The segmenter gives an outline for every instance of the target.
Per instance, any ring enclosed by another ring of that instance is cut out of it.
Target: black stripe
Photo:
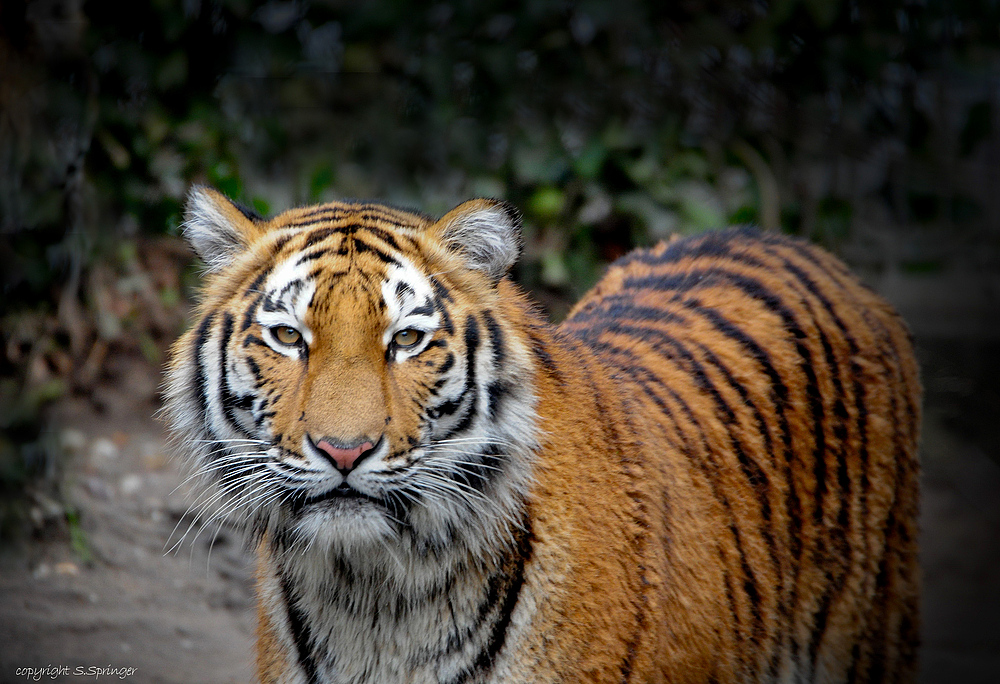
[[[520,535],[518,547],[515,551],[515,562],[508,586],[500,606],[499,618],[491,632],[486,648],[480,653],[475,666],[477,670],[482,670],[494,663],[498,654],[505,644],[508,629],[513,612],[517,604],[524,581],[524,570],[526,565],[530,560],[533,552],[531,522],[530,518],[525,517],[522,525],[524,532]]]
[[[288,293],[293,291],[296,296],[306,284],[301,278],[296,278],[287,282],[277,293],[277,297],[280,299],[284,297]]]
[[[845,289],[842,280],[846,280],[853,286],[861,285],[864,289],[871,289],[859,282],[846,266],[838,260],[830,258],[821,260],[819,251],[806,241],[785,236],[765,233],[761,233],[758,238],[763,244],[785,248],[805,259],[841,288]]]
[[[269,345],[257,336],[250,334],[245,337],[242,346],[245,348],[251,345],[255,345],[260,346],[272,351]]]
[[[207,345],[211,326],[215,317],[215,311],[206,315],[197,328],[192,352],[195,359],[195,388],[198,401],[199,413],[207,418],[208,414],[209,396],[208,380],[201,352]]]
[[[678,437],[683,442],[679,443],[665,435],[667,441],[676,452],[682,454],[703,472],[713,492],[713,497],[721,502],[730,520],[728,528],[733,537],[737,552],[742,556],[742,546],[728,499],[720,495],[718,483],[706,466],[703,456],[696,456],[687,435],[669,405],[651,388],[650,383],[663,389],[686,416],[688,425],[694,425],[701,444],[702,455],[706,456],[710,453],[703,431],[698,427],[699,423],[692,410],[685,400],[659,377],[638,363],[638,357],[629,350],[615,348],[613,352],[631,360],[628,364],[617,365],[613,360],[605,359],[611,366],[628,375],[671,422]],[[740,618],[735,599],[731,574],[725,564],[725,557],[717,543],[717,549],[725,583],[725,591],[730,614],[734,620],[737,644],[741,643]],[[738,647],[736,657],[742,666],[745,662],[745,654]],[[744,564],[744,573],[749,568]]]
[[[220,358],[219,369],[219,396],[224,416],[228,420],[230,428],[244,436],[251,437],[247,432],[240,427],[234,410],[238,404],[237,398],[229,387],[228,378],[229,374],[228,351],[228,346],[232,336],[234,324],[234,318],[231,313],[227,312],[223,315],[219,347]]]
[[[893,556],[901,563],[905,562],[899,545],[906,545],[910,538],[904,527],[906,521],[899,516],[901,503],[900,492],[904,477],[904,468],[911,465],[906,458],[902,427],[908,431],[905,437],[912,445],[915,435],[916,425],[904,425],[914,422],[901,419],[897,393],[893,388],[903,388],[904,411],[906,416],[913,416],[911,399],[905,387],[906,380],[903,376],[898,349],[883,321],[866,311],[864,317],[869,326],[878,331],[883,386],[888,388],[889,406],[889,418],[892,423],[892,456],[895,467],[894,489],[891,499],[893,503],[882,526],[885,533],[875,590],[876,605],[870,615],[870,629],[868,641],[872,647],[867,681],[880,681],[886,670],[895,671],[897,663],[888,659],[889,653],[905,645],[897,642],[895,633],[889,631],[889,614],[895,608],[892,599],[898,588],[895,584]]]
[[[813,427],[813,477],[815,489],[813,519],[814,525],[822,525],[822,513],[826,489],[826,466],[825,459],[826,443],[824,425],[824,411],[811,351],[804,342],[807,336],[790,310],[781,303],[777,296],[755,279],[730,274],[738,287],[752,297],[763,303],[768,310],[780,316],[784,327],[793,338],[796,351],[800,359],[799,367],[806,380],[805,392]],[[795,481],[789,468],[788,477],[788,489],[794,493],[793,505],[799,510],[793,512],[792,531],[793,537],[792,550],[796,560],[800,561],[803,549],[800,537],[803,522],[801,518],[801,502],[795,489]],[[800,564],[796,561],[793,582],[792,606],[796,606],[798,595],[797,587]],[[801,645],[796,635],[792,634],[792,657],[797,661]],[[813,654],[809,652],[810,668],[814,663]]]
[[[352,219],[350,226],[354,228],[377,229],[377,227],[366,225],[362,222],[383,221],[407,228],[416,228],[416,224],[410,222],[404,214],[384,211],[386,207],[375,204],[362,204],[358,205],[346,205],[342,207],[336,207],[320,208],[300,215],[296,220],[282,225],[281,228],[299,228],[319,223],[345,219]],[[345,227],[340,225],[333,230],[339,230]]]
[[[255,384],[259,387],[263,378],[261,370],[259,365],[251,356],[246,357],[246,361],[251,371],[255,378]]]
[[[546,342],[538,335],[533,331],[529,329],[528,334],[531,344],[531,351],[540,362],[546,374],[561,385],[565,385],[565,378],[552,357],[548,352]]]
[[[713,352],[700,343],[699,348],[705,356],[706,360],[721,372],[729,385],[738,392],[743,403],[753,413],[758,432],[764,440],[764,453],[774,455],[773,445],[767,421],[757,405],[750,396],[747,388],[736,380],[729,370]],[[768,526],[766,530],[766,538],[771,559],[778,581],[777,610],[781,624],[790,625],[792,613],[790,602],[786,600],[785,595],[787,584],[783,569],[777,553],[775,539],[770,527],[771,519],[769,510],[766,515]],[[776,678],[779,661],[787,635],[782,633],[777,636],[777,646],[772,648],[768,666],[770,674]]]
[[[350,216],[354,213],[347,207],[339,207],[321,206],[303,213],[298,216],[295,222],[287,224],[283,227],[299,227],[322,221],[327,221]]]
[[[667,347],[674,350],[687,367],[697,386],[711,397],[720,412],[727,427],[732,445],[751,488],[756,492],[765,521],[769,522],[771,517],[769,494],[770,486],[767,476],[756,462],[748,457],[741,443],[737,438],[731,427],[737,421],[736,412],[722,396],[718,389],[708,376],[703,366],[682,342],[665,331],[647,327],[614,324],[601,328],[592,327],[582,334],[583,339],[596,342],[604,330],[617,334],[630,335],[649,344],[662,356],[674,360],[674,356]],[[699,345],[711,363],[721,371],[731,388],[739,394],[745,405],[751,406],[757,418],[758,427],[769,449],[770,441],[763,417],[750,400],[745,388],[741,386],[722,363],[703,345]],[[763,533],[769,543],[773,564],[778,564],[773,539],[766,527]]]
[[[317,243],[324,240],[332,235],[337,231],[333,228],[322,228],[313,231],[308,234],[301,248],[299,249],[303,250],[307,249]]]
[[[375,254],[382,262],[393,264],[397,266],[401,266],[400,262],[394,257],[382,250],[369,244],[355,236],[351,243],[354,245],[356,255],[366,252]]]
[[[836,325],[842,339],[848,344],[851,359],[858,353],[858,346],[853,336],[835,310],[831,301],[822,291],[813,279],[795,264],[787,259],[782,259],[783,266],[799,280],[820,303]],[[846,444],[848,437],[847,421],[848,417],[844,401],[843,387],[840,380],[839,365],[835,381],[837,396],[833,413],[839,418],[839,422],[834,428],[834,432],[842,444]],[[850,496],[851,485],[847,470],[846,459],[842,450],[838,466],[838,481],[841,487],[841,515],[846,517],[847,500]],[[856,396],[862,391],[861,382],[856,372],[857,364],[852,361],[852,370],[853,390]],[[833,354],[826,336],[822,335],[822,340],[828,364],[834,367]],[[843,528],[849,521],[843,517],[837,521]]]
[[[456,399],[447,401],[440,405],[428,408],[427,415],[432,419],[438,419],[445,416],[449,416],[455,413],[461,405],[465,394],[463,391]]]
[[[284,312],[288,313],[284,306],[284,302],[280,302],[273,294],[267,296],[262,303],[261,308],[266,312]]]
[[[476,455],[479,461],[464,463],[453,463],[454,468],[453,479],[461,484],[478,492],[484,492],[488,483],[494,479],[504,462],[506,455],[499,446],[492,444],[486,446]]]
[[[331,251],[326,248],[320,248],[300,256],[296,263],[297,267],[305,263],[319,259],[327,255]]]
[[[294,221],[282,225],[281,228],[300,228],[321,223],[325,223],[338,220],[359,218],[356,212],[342,208],[327,208],[325,209],[318,209],[301,215]],[[344,227],[324,227],[322,230],[338,231]],[[357,224],[351,224],[353,227]]]
[[[260,293],[259,289],[271,272],[271,268],[270,266],[258,274],[247,290],[247,294],[254,293]]]
[[[488,406],[488,413],[492,421],[498,420],[499,411],[501,402],[509,395],[513,387],[510,382],[499,380],[494,380],[488,384],[487,388]]]
[[[407,283],[403,281],[398,281],[395,287],[395,293],[396,297],[402,299],[407,293],[411,296],[415,296],[415,292],[411,286]]]
[[[279,251],[290,241],[293,236],[291,235],[283,235],[276,240],[274,245],[272,249],[275,254]]]
[[[454,327],[446,306],[443,304],[444,298],[438,293],[433,302],[434,307],[441,313],[442,319],[442,327],[448,335],[452,335],[454,332]]]
[[[355,213],[359,208],[357,204],[352,202],[344,202],[346,203],[328,204],[320,205],[302,213],[298,217],[299,221],[306,218],[313,218],[318,216],[337,215],[349,216]]]
[[[844,404],[844,391],[840,376],[840,372],[829,341],[821,327],[819,327],[825,358],[832,374],[836,399],[833,413],[838,419],[832,430],[839,443],[839,449],[836,455],[840,491],[837,523],[830,529],[823,524],[822,498],[817,490],[817,510],[814,516],[815,525],[824,527],[828,543],[817,549],[816,562],[818,567],[824,568],[827,576],[816,613],[816,620],[808,648],[813,673],[816,668],[819,644],[826,627],[827,612],[835,596],[840,594],[852,563],[852,550],[848,538],[849,529],[848,502],[851,487],[847,471],[847,462],[845,450],[847,435],[847,413]],[[827,473],[824,458],[823,473]],[[814,463],[814,471],[820,468]]]
[[[603,321],[610,318],[655,322],[667,322],[676,323],[684,329],[690,327],[690,321],[686,318],[666,309],[636,305],[631,297],[623,295],[602,298],[601,306],[588,307],[566,322],[578,326],[581,322],[599,318]],[[752,401],[746,388],[736,380],[725,366],[705,345],[696,343],[708,362],[717,368],[723,375],[727,382],[740,396],[744,404],[750,408],[754,415],[758,429],[765,443],[765,453],[773,454],[771,436],[759,407]],[[758,351],[773,383],[781,384],[780,379],[763,350],[758,347]],[[677,340],[663,331],[644,328],[642,329],[676,345],[680,344]],[[627,333],[616,321],[601,328]],[[752,339],[740,335],[741,346],[755,345]],[[783,406],[776,401],[775,393],[772,389],[772,399],[783,417]],[[733,411],[726,406],[725,411],[729,417],[733,418]],[[786,419],[783,434],[789,435]],[[688,300],[687,305],[693,304],[693,300]],[[605,306],[605,302],[610,302],[611,306]],[[662,350],[662,345],[654,345]],[[788,390],[780,394],[786,395]]]
[[[476,384],[476,357],[480,341],[479,325],[471,313],[466,319],[465,341],[466,349],[466,382],[459,401],[467,395],[471,397],[467,409],[457,425],[446,434],[444,439],[451,438],[469,428],[474,420],[477,413],[478,391]]]
[[[236,409],[250,410],[255,398],[253,394],[238,396],[233,393],[229,385],[229,375],[231,371],[228,359],[228,347],[232,336],[233,326],[233,316],[227,312],[224,317],[222,336],[220,343],[220,399],[225,417],[233,431],[247,438],[253,439],[254,435],[244,428],[237,418]],[[259,379],[259,366],[248,356],[247,361],[251,366],[251,370]]]
[[[260,293],[255,298],[248,306],[243,319],[241,327],[241,332],[246,332],[251,326],[253,324],[257,308],[259,307],[264,297],[264,293]]]
[[[503,331],[490,311],[487,310],[483,312],[483,317],[490,337],[490,341],[493,353],[493,367],[497,370],[501,369],[506,356]]]
[[[876,577],[874,603],[870,610],[869,617],[869,632],[865,641],[871,645],[869,652],[870,658],[868,671],[864,682],[884,682],[886,661],[889,654],[887,648],[887,620],[892,592],[889,586],[889,557],[888,548],[890,544],[889,535],[896,528],[894,510],[890,509],[888,516],[884,524],[886,535],[883,554],[879,563],[878,573]]]
[[[438,369],[438,373],[441,374],[447,373],[453,366],[455,361],[454,353],[449,352],[446,357],[440,368]]]
[[[283,601],[287,609],[288,621],[294,644],[296,648],[299,664],[305,676],[307,684],[319,684],[316,664],[313,659],[310,649],[311,636],[304,613],[296,606],[290,583],[286,577],[280,576],[280,583]]]
[[[823,350],[823,354],[834,389],[835,402],[833,414],[841,419],[833,428],[833,432],[841,441],[841,448],[838,460],[845,468],[841,478],[841,484],[846,486],[849,491],[849,483],[846,479],[846,465],[843,449],[843,441],[846,436],[846,410],[843,403],[844,393],[839,366],[835,358],[831,344],[824,328],[804,295],[800,294],[801,302],[806,308],[807,313],[816,326],[817,334]],[[820,527],[823,523],[824,498],[828,490],[825,451],[825,431],[818,422],[815,426],[817,437],[822,434],[822,452],[818,441],[814,455],[818,456],[813,464],[816,483],[816,500],[813,514],[814,524]],[[820,420],[823,420],[822,403],[815,374],[810,375],[809,371],[813,371],[811,364],[807,371],[807,377],[810,382],[809,389],[815,388],[815,392],[810,392],[810,403],[820,403]],[[822,300],[818,293],[818,289],[813,282],[812,294]],[[799,278],[805,285],[806,275],[800,272]],[[840,503],[842,511],[845,503],[842,497]],[[832,306],[827,310],[832,313]],[[846,530],[839,530],[846,535]],[[816,655],[811,651],[811,657]]]
[[[751,246],[756,237],[756,233],[738,230],[733,230],[708,232],[699,237],[680,240],[668,245],[660,255],[650,250],[637,250],[619,259],[613,263],[611,268],[619,267],[624,268],[636,263],[651,266],[666,266],[676,264],[686,259],[707,258],[717,261],[725,260],[756,268],[766,268],[765,264],[747,252],[733,250]]]
[[[859,443],[857,451],[859,464],[858,503],[860,530],[858,530],[863,546],[863,558],[858,561],[867,565],[872,555],[868,520],[869,514],[868,508],[870,456],[868,446],[868,384],[860,382],[859,378],[863,378],[863,370],[852,355],[851,369],[855,379],[855,406],[857,414],[857,428]],[[852,662],[849,672],[850,679],[856,681],[859,664],[860,651],[856,649],[852,654]],[[859,638],[866,639],[868,635],[862,634]]]
[[[483,680],[492,669],[500,652],[505,645],[512,616],[517,605],[524,582],[524,571],[533,554],[533,535],[530,518],[525,517],[522,524],[523,530],[518,536],[517,545],[513,550],[511,560],[497,575],[504,581],[491,580],[486,600],[479,610],[481,616],[489,615],[494,607],[498,608],[494,623],[485,644],[470,668],[459,673],[449,684],[464,684],[472,680]]]
[[[453,302],[454,300],[449,290],[440,280],[433,276],[430,276],[430,280],[435,292],[440,299],[447,302]]]
[[[427,299],[426,303],[407,312],[407,315],[418,315],[429,316],[434,313],[435,309],[432,301],[428,300]]]
[[[436,348],[444,348],[447,346],[445,341],[441,339],[433,339],[418,353],[408,358],[418,358],[422,356],[430,350]],[[393,344],[386,352],[387,361],[391,354],[395,353],[396,350]]]
[[[862,632],[859,636],[859,641],[856,641],[852,649],[851,656],[851,663],[847,670],[847,677],[846,684],[855,684],[858,680],[858,674],[860,665],[861,651],[861,639],[864,639],[866,635]]]
[[[330,266],[324,265],[316,266],[309,272],[307,280],[314,281],[321,277],[321,276],[330,279],[348,275],[351,271],[346,269],[337,271],[327,270]],[[313,300],[318,293],[318,290],[313,293]],[[310,308],[313,303],[311,299],[310,304]]]
[[[684,318],[666,309],[640,305],[635,302],[634,297],[630,294],[618,294],[602,298],[587,305],[564,323],[568,326],[578,326],[595,321],[605,321],[634,319],[641,321],[659,322],[686,323]]]
[[[366,232],[370,233],[383,241],[392,248],[398,251],[402,251],[402,250],[393,235],[383,229],[371,226],[365,227]]]
[[[230,203],[247,219],[255,223],[258,223],[264,221],[264,217],[253,209],[239,202],[230,200]]]

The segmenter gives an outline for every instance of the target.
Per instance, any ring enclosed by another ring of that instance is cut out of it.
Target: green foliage
[[[833,216],[820,206],[859,200],[830,180],[805,186],[799,177],[804,167],[845,156],[861,163],[879,143],[901,140],[931,165],[941,164],[945,122],[927,95],[954,73],[987,85],[986,70],[997,65],[998,34],[980,29],[1000,20],[1000,9],[987,2],[868,3],[800,0],[665,3],[459,2],[420,7],[400,0],[345,4],[275,0],[261,4],[229,0],[191,3],[59,4],[50,18],[9,8],[4,39],[19,68],[7,95],[20,109],[9,186],[2,195],[5,231],[14,236],[10,257],[20,265],[5,288],[23,303],[47,301],[47,285],[128,233],[176,232],[185,190],[191,182],[207,182],[260,211],[340,196],[377,196],[440,213],[484,185],[521,205],[530,221],[575,235],[614,230],[615,252],[668,234],[781,215],[784,230],[848,237],[851,211],[836,210],[837,229],[814,225]],[[957,153],[968,157],[993,134],[991,100],[981,97],[955,103]],[[612,197],[611,210],[596,221],[578,214],[598,196]],[[775,187],[774,208],[762,213],[766,183]],[[889,200],[889,211],[906,222],[908,206]],[[936,195],[946,199],[954,190],[943,186]],[[885,183],[914,183],[886,176]]]

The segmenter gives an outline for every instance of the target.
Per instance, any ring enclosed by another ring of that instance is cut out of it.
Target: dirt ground
[[[63,534],[4,555],[0,564],[0,683],[30,681],[16,672],[22,667],[69,666],[70,676],[57,676],[56,681],[119,681],[117,674],[104,677],[74,676],[76,668],[137,668],[125,681],[217,684],[252,682],[252,569],[239,537],[228,527],[193,528],[175,551],[167,550],[185,533],[192,520],[186,515],[190,498],[180,466],[167,447],[162,427],[154,418],[159,375],[140,359],[119,359],[114,370],[121,384],[104,387],[90,399],[69,400],[59,407],[60,440],[71,457],[67,478],[70,501],[76,506],[91,561],[84,562]]]
[[[225,526],[191,530],[174,553],[163,552],[182,537],[191,520],[186,514],[189,499],[177,463],[169,458],[162,428],[151,416],[157,408],[158,374],[140,359],[120,358],[111,372],[116,379],[89,398],[65,401],[59,408],[60,439],[72,456],[68,474],[69,499],[77,508],[90,560],[85,562],[63,534],[6,552],[0,560],[0,683],[32,681],[18,668],[68,668],[69,675],[47,670],[35,681],[199,682],[206,684],[252,681],[252,570],[237,533]],[[928,395],[923,446],[923,483],[922,556],[925,586],[922,684],[945,682],[983,684],[1000,682],[1000,467],[985,452],[974,430],[964,428],[965,409],[954,403],[978,378],[961,378],[962,362],[948,345],[927,344],[922,349]],[[90,668],[136,668],[97,676],[73,674]]]

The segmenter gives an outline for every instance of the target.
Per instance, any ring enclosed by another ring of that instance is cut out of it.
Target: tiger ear
[[[249,246],[250,242],[262,233],[263,218],[253,212],[238,205],[219,192],[207,187],[195,185],[189,190],[185,210],[185,220],[182,228],[184,236],[207,266],[210,272],[216,272],[230,264],[237,255]]]
[[[431,228],[450,250],[461,255],[470,269],[483,271],[495,283],[506,274],[516,261],[520,254],[522,243],[520,214],[516,208],[505,202],[493,199],[476,199],[465,202],[453,209]]]

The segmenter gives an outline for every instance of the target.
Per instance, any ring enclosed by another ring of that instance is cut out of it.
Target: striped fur
[[[834,257],[798,241],[741,229],[678,240],[623,257],[557,328],[547,324],[505,274],[517,253],[517,214],[501,203],[479,200],[463,204],[440,221],[374,204],[335,203],[285,212],[269,221],[241,211],[216,192],[196,188],[190,200],[188,234],[210,267],[193,328],[175,344],[168,382],[167,413],[198,469],[217,484],[204,497],[245,522],[258,556],[258,668],[263,682],[911,682],[915,677],[919,592],[917,551],[919,380],[906,327],[884,301],[858,283]],[[347,471],[326,456],[322,444],[374,445]],[[279,341],[285,326],[301,335],[291,347]]]

